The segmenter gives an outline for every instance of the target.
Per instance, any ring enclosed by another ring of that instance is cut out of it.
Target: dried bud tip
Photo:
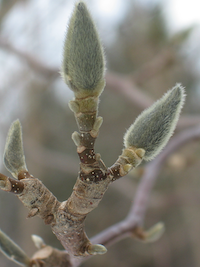
[[[0,173],[0,180],[5,181],[7,181],[8,177]]]
[[[35,245],[38,249],[40,249],[46,246],[45,242],[44,241],[40,236],[36,235],[32,235],[31,237]]]
[[[108,251],[107,250],[103,245],[98,244],[94,245],[91,244],[89,245],[87,250],[90,255],[98,255],[96,254],[100,255],[104,254]]]
[[[9,130],[5,147],[4,154],[4,162],[5,166],[10,173],[16,178],[18,177],[18,173],[24,170],[27,170],[26,166],[24,152],[23,150],[22,135],[21,125],[18,119],[12,123],[12,124]]]
[[[0,187],[1,189],[5,189],[5,188],[7,184],[8,177],[0,173]]]
[[[177,123],[179,116],[181,110],[185,99],[184,88],[178,83],[174,88],[167,92],[162,98],[157,101],[150,107],[142,112],[135,121],[130,127],[127,131],[124,137],[124,143],[126,148],[131,147],[137,148],[141,148],[145,151],[145,155],[141,150],[138,154],[137,149],[136,152],[140,157],[140,155],[144,157],[145,160],[150,160],[159,154],[166,144],[173,133]]]
[[[68,29],[64,46],[64,51],[62,68],[61,73],[65,81],[70,88],[74,91],[76,96],[80,98],[88,96],[99,96],[103,89],[105,84],[104,79],[104,71],[105,67],[103,50],[99,39],[97,31],[89,12],[84,2],[79,1],[76,5],[71,18]]]

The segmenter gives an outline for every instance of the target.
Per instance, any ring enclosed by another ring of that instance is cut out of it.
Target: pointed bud
[[[76,5],[71,18],[68,29],[64,46],[64,54],[62,68],[61,72],[64,80],[70,88],[74,91],[76,96],[81,98],[85,96],[100,95],[103,89],[105,84],[104,77],[104,68],[105,66],[103,50],[97,33],[96,28],[90,15],[84,2],[80,1]]]
[[[143,111],[134,122],[127,131],[124,137],[124,143],[126,148],[129,147],[141,148],[145,150],[145,154],[143,158],[146,160],[150,160],[157,156],[167,143],[169,139],[173,133],[177,123],[181,109],[183,105],[185,97],[184,88],[178,83],[174,88],[167,92],[162,98],[157,101],[150,107]]]
[[[30,263],[31,263],[30,260],[23,250],[13,241],[2,231],[0,229],[0,251],[8,258],[16,263],[21,266],[31,266]]]
[[[148,230],[144,230],[140,227],[136,227],[134,230],[134,237],[138,239],[140,241],[147,243],[149,243],[157,241],[163,234],[165,230],[165,225],[161,222],[160,222],[156,224],[149,229]]]
[[[40,249],[46,246],[45,242],[44,241],[40,236],[36,235],[32,235],[31,237],[35,245],[38,249]]]
[[[143,241],[148,242],[154,242],[158,240],[162,236],[165,231],[165,227],[164,223],[160,222],[158,223],[146,231],[145,232],[145,240]]]
[[[98,244],[93,245],[91,244],[89,245],[87,250],[90,255],[101,255],[106,253],[107,251],[106,247],[102,245]]]
[[[17,178],[19,172],[27,169],[26,166],[23,148],[21,124],[20,124],[19,120],[15,120],[12,124],[9,130],[5,147],[4,154],[4,162],[5,166],[9,172],[13,175],[13,177]]]

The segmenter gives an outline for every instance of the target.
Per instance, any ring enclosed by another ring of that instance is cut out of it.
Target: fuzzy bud
[[[124,143],[126,148],[129,147],[141,148],[145,150],[145,154],[143,158],[146,160],[150,160],[157,156],[167,143],[169,139],[173,133],[177,123],[181,109],[183,105],[185,97],[184,88],[178,83],[174,88],[168,91],[162,98],[157,101],[150,107],[143,111],[134,122],[127,131],[124,137]]]
[[[18,177],[18,173],[23,170],[27,170],[26,166],[24,153],[23,149],[22,134],[21,125],[18,119],[12,123],[12,124],[9,130],[5,147],[4,154],[4,162],[5,166],[10,173],[16,178]]]
[[[74,11],[70,20],[65,42],[64,45],[64,52],[62,68],[61,73],[64,79],[67,84],[75,93],[76,97],[82,98],[86,96],[98,96],[103,90],[105,85],[104,76],[104,72],[105,66],[103,49],[102,48],[96,28],[84,2],[81,1],[76,4]]]

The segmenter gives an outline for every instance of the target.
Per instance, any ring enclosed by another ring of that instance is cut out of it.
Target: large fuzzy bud
[[[105,83],[104,78],[104,74],[105,64],[103,51],[98,35],[96,28],[84,2],[80,1],[76,5],[70,21],[66,38],[64,46],[64,54],[62,68],[61,73],[64,79],[67,84],[75,93],[76,97],[83,98],[81,97],[100,95],[100,94],[104,88]]]
[[[143,159],[150,160],[157,156],[167,143],[169,139],[173,133],[177,123],[181,109],[183,105],[185,97],[184,88],[178,83],[174,88],[168,91],[162,98],[157,101],[150,107],[143,111],[134,122],[127,131],[124,137],[124,143],[126,148],[131,147],[137,148],[141,148],[145,150],[145,154]]]
[[[9,130],[5,147],[4,154],[4,162],[5,166],[9,172],[13,175],[13,177],[17,178],[20,171],[27,170],[26,166],[24,153],[23,149],[22,134],[21,125],[18,119],[12,123],[12,124]]]

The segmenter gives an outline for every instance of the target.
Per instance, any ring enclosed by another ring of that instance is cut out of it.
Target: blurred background
[[[96,145],[96,150],[100,153],[107,167],[113,164],[122,150],[125,131],[142,110],[159,98],[179,81],[186,88],[187,99],[175,134],[200,123],[200,43],[199,10],[198,1],[163,0],[86,0],[98,29],[103,43],[107,60],[107,84],[100,103],[99,113],[104,119]],[[76,181],[79,165],[75,146],[71,139],[71,135],[77,128],[74,116],[68,106],[68,101],[74,97],[60,77],[59,70],[62,59],[63,43],[67,25],[75,0],[0,0],[0,156],[3,152],[7,132],[12,121],[19,118],[23,127],[24,147],[27,165],[30,173],[37,177],[62,201],[68,198]],[[123,240],[108,249],[108,253],[103,256],[95,256],[82,266],[137,267],[200,267],[200,178],[200,143],[198,139],[190,142],[170,156],[162,169],[152,192],[144,227],[149,227],[161,220],[166,224],[166,232],[160,240],[152,244],[146,244],[130,239]],[[36,250],[31,239],[31,234],[41,235],[46,243],[58,248],[63,248],[52,233],[50,227],[45,225],[39,218],[26,219],[28,212],[14,195],[0,191],[0,228],[5,232],[31,256]],[[111,225],[121,220],[127,215],[146,163],[128,176],[114,183],[108,190],[98,208],[89,215],[86,222],[86,230],[90,237]],[[0,254],[0,267],[12,267],[17,266]],[[9,176],[0,160],[0,172]]]

